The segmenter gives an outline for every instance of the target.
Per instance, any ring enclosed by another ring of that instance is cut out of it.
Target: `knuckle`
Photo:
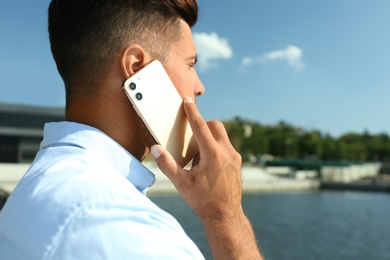
[[[235,150],[233,148],[229,154],[229,158],[228,160],[233,164],[237,165],[241,165],[242,161],[242,156]]]
[[[216,120],[212,120],[208,122],[209,127],[211,127],[215,129],[219,129],[224,128],[224,126],[222,122]]]
[[[214,120],[215,123],[217,127],[222,128],[224,128],[224,126],[222,122],[220,121]]]
[[[239,154],[236,150],[235,153],[234,160],[240,163],[242,162],[242,158],[241,154]]]
[[[213,133],[214,137],[218,137],[218,139],[222,139],[227,138],[227,136],[225,128],[222,122],[214,120],[212,121],[207,122],[207,124],[211,132]]]
[[[201,128],[205,127],[206,123],[203,119],[204,118],[196,117],[198,118],[194,118],[193,122],[194,126],[199,127],[197,128]]]

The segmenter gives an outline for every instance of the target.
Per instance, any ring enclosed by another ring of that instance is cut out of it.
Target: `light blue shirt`
[[[170,215],[162,210],[145,196],[147,188],[155,182],[155,176],[121,146],[108,136],[95,128],[80,124],[68,122],[46,124],[40,150],[30,168],[12,193],[0,214],[0,259],[122,259],[204,259],[199,250],[183,230],[179,223]]]

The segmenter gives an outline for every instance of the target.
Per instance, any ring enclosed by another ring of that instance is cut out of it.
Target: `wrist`
[[[224,224],[232,224],[232,222],[243,222],[246,218],[246,217],[243,210],[241,206],[238,206],[240,207],[220,210],[213,209],[212,211],[208,211],[203,214],[198,215],[203,223]]]
[[[214,217],[209,217],[201,219],[207,235],[215,259],[262,259],[251,224],[249,220],[244,213],[242,209],[231,214],[226,214],[222,216]],[[224,257],[218,257],[224,255]]]

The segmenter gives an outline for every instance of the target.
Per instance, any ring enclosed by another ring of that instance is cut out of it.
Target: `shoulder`
[[[129,257],[137,259],[142,258],[201,258],[201,254],[195,245],[185,233],[179,223],[170,215],[159,208],[140,192],[119,192],[112,190],[105,190],[86,201],[82,201],[79,205],[75,205],[73,212],[67,216],[66,221],[62,224],[63,230],[58,232],[52,242],[50,254],[54,259],[59,255],[71,255],[72,258],[81,259],[87,258],[92,259],[98,259],[102,256],[106,256],[111,259],[121,259]],[[93,248],[93,252],[82,250],[85,248]]]
[[[56,174],[60,176],[37,176],[21,183],[20,190],[13,194],[14,198],[10,201],[14,212],[9,216],[10,230],[15,237],[24,237],[28,240],[35,240],[35,251],[45,259],[57,259],[59,255],[72,259],[96,259],[107,258],[111,259],[140,258],[202,258],[200,252],[183,230],[179,223],[169,214],[162,210],[134,187],[124,176],[99,163],[92,166],[85,167],[79,165],[75,167],[68,164],[66,171],[60,170],[49,174]],[[16,230],[12,227],[20,226]]]

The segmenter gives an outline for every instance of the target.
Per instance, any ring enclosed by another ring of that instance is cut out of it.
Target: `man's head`
[[[164,63],[170,44],[179,40],[181,36],[181,21],[183,20],[191,27],[197,22],[198,10],[196,0],[59,0],[52,0],[49,7],[49,33],[52,51],[59,72],[65,83],[67,98],[67,103],[75,96],[89,96],[101,82],[105,80],[115,59],[120,56],[126,47],[132,44],[139,44],[154,59],[159,59]]]

